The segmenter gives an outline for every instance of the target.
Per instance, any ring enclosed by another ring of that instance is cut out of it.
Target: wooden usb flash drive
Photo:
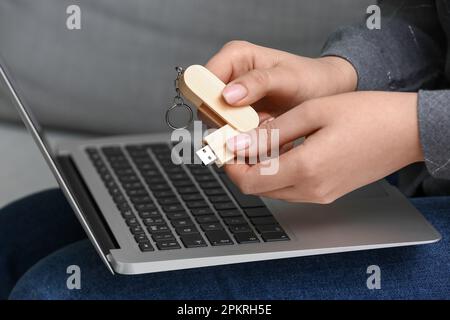
[[[234,107],[229,105],[224,99],[222,95],[225,84],[211,72],[203,66],[197,65],[192,65],[185,70],[179,80],[179,88],[184,97],[196,106],[203,116],[220,128],[204,138],[204,147],[196,152],[196,153],[205,165],[215,162],[219,167],[231,160],[235,157],[233,153],[228,150],[226,146],[226,140],[243,132],[249,131],[255,128],[259,125],[259,117],[255,110],[250,106]]]

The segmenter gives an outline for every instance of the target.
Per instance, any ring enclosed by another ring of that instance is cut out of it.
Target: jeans
[[[442,235],[442,240],[435,244],[324,255],[192,269],[131,276],[111,275],[89,242],[70,208],[59,190],[51,190],[25,198],[0,210],[0,298],[23,299],[416,299],[450,299],[450,197],[420,198],[411,200]],[[81,289],[68,290],[66,282],[68,277],[67,267],[71,265],[78,265],[81,270]],[[369,275],[366,268],[371,265],[378,265],[381,270],[381,289],[368,289],[366,282]]]

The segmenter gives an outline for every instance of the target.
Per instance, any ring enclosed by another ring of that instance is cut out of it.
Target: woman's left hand
[[[245,194],[252,194],[294,202],[328,203],[360,187],[380,179],[413,162],[423,161],[423,154],[419,139],[417,112],[417,93],[365,92],[354,92],[310,100],[303,103],[258,128],[254,134],[242,134],[227,142],[228,147],[235,152],[244,149],[251,154],[259,151],[249,146],[261,146],[258,140],[260,129],[279,129],[279,146],[301,137],[306,137],[303,143],[273,159],[251,165],[239,163],[226,165],[225,169],[228,175]],[[262,174],[262,169],[275,164],[278,169],[272,174]],[[264,148],[271,149],[264,141]]]

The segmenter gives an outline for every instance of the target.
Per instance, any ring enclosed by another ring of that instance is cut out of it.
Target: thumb
[[[280,153],[280,147],[298,138],[306,136],[321,128],[321,123],[320,112],[315,108],[311,108],[305,103],[290,110],[271,121],[267,121],[255,129],[245,133],[240,134],[227,140],[227,148],[235,153],[243,154],[244,151],[246,156],[267,156],[275,152]]]
[[[235,106],[240,106],[252,104],[264,97],[274,92],[287,90],[286,86],[293,82],[289,81],[289,76],[287,71],[280,67],[272,67],[274,68],[260,69],[254,69],[235,79],[226,86],[222,93],[225,100],[228,103]]]

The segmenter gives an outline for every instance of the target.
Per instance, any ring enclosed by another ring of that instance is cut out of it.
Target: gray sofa
[[[343,0],[303,1],[297,0],[97,0],[62,1],[58,0],[1,0],[0,5],[0,51],[27,101],[41,122],[51,129],[50,136],[53,144],[62,139],[75,139],[98,134],[127,134],[167,130],[162,116],[173,95],[174,66],[203,63],[226,42],[233,39],[244,39],[260,44],[310,56],[317,55],[328,34],[339,26],[360,21],[368,5],[375,1]],[[27,194],[56,185],[33,143],[22,127],[15,125],[17,115],[0,85],[0,207]],[[71,4],[78,4],[82,11],[82,30],[70,31],[66,28],[66,7]]]

